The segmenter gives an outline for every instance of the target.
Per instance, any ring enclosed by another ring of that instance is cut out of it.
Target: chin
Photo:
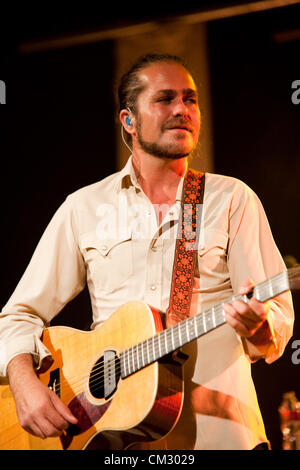
[[[159,158],[173,159],[173,160],[187,157],[193,152],[194,148],[194,142],[192,143],[189,141],[183,142],[182,139],[168,141],[162,142],[150,142],[144,141],[139,135],[139,144],[142,149],[149,154]]]

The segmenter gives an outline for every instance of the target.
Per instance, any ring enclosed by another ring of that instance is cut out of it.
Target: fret
[[[141,351],[142,363],[142,367],[145,367],[145,363],[144,350],[144,343],[145,345],[144,341],[141,345]]]
[[[269,290],[270,296],[271,297],[275,296],[274,295],[273,287],[271,279],[270,279],[268,283]]]
[[[189,318],[187,322],[188,334],[188,342],[192,341],[196,336],[194,325],[194,317],[190,318]]]
[[[156,353],[156,359],[157,359],[163,356],[162,350],[161,347],[161,338],[160,334],[157,334],[157,342],[156,346],[157,344]]]
[[[156,357],[155,350],[155,343],[154,345],[155,341],[155,337],[153,338],[152,339],[152,347],[153,361],[154,361]]]
[[[135,370],[134,360],[134,356],[133,351],[134,347],[132,347],[134,346],[130,347],[130,357],[132,372],[136,371]]]
[[[178,332],[179,347],[180,346],[182,346],[183,342],[182,343],[181,332],[181,328],[180,324],[178,324],[176,325]]]
[[[140,354],[141,344],[138,344],[137,347],[137,366],[138,370],[141,368],[140,363],[140,358],[141,358]]]
[[[193,318],[194,326],[194,328],[196,335],[194,336],[198,337],[198,333],[197,320],[195,315]]]
[[[130,363],[129,355],[129,351],[127,349],[127,353],[126,356],[128,357],[126,357],[128,365],[128,374],[132,373],[131,372]]]
[[[126,375],[128,375],[129,371],[128,372],[127,361],[127,350],[125,350],[123,354],[124,358],[124,371],[126,371]]]
[[[161,347],[160,340],[160,335],[158,335],[158,345],[159,357],[162,357]]]
[[[169,352],[168,348],[167,335],[167,331],[166,329],[163,333],[165,341],[165,344],[166,354]]]
[[[144,341],[145,351],[145,355],[146,359],[145,360],[145,364],[149,364],[150,362],[149,355],[148,340],[146,340]]]
[[[186,340],[185,342],[190,342],[190,333],[189,326],[190,324],[188,320],[187,319],[184,326],[186,327],[184,328]]]
[[[147,352],[148,364],[152,363],[151,362],[150,358],[149,343],[149,339],[147,339]]]
[[[202,316],[203,318],[202,319],[204,332],[206,332],[206,324],[205,311]]]
[[[212,314],[212,310],[210,310],[206,316],[206,331],[209,331],[213,329],[213,323]]]
[[[200,337],[202,334],[202,328],[200,322],[201,314],[199,314],[195,316],[197,327],[196,326],[197,333],[197,337]]]
[[[134,362],[134,360],[133,347],[130,348],[131,354],[132,368],[133,372],[135,371]]]
[[[126,349],[123,354],[122,352],[120,355],[121,359],[121,375],[122,377],[126,377],[128,375],[127,373],[125,357],[126,357]]]
[[[155,358],[157,359],[161,357],[162,357],[161,354],[160,340],[160,336],[159,333],[156,337],[155,348]]]
[[[175,349],[174,338],[173,331],[174,333],[174,328],[172,328],[171,331],[171,335],[172,347],[174,351]]]
[[[168,354],[169,350],[167,338],[166,330],[161,333],[161,334],[164,341],[165,354]]]
[[[152,362],[151,351],[153,351],[151,345],[152,347],[152,340],[150,337],[148,341],[147,339],[148,345],[148,354],[149,358],[148,363],[151,363]]]
[[[216,323],[215,312],[215,307],[212,307],[212,315],[213,323],[214,327],[216,327]]]
[[[276,276],[263,282],[264,283],[259,284],[254,287],[254,295],[259,301],[264,302],[289,289],[291,287],[289,286],[288,273],[284,272]]]
[[[220,326],[225,323],[225,313],[223,309],[223,304],[219,304],[206,311],[195,315],[177,324],[138,344],[127,349],[120,354],[121,376],[125,377],[153,362],[183,345],[191,341]],[[255,286],[253,290],[253,296],[262,303],[290,289],[290,283],[299,287],[299,267],[297,267],[279,274]],[[226,301],[231,302],[237,299],[241,299],[245,302],[249,302],[249,296],[245,295],[236,295]]]
[[[143,354],[143,343],[140,343],[140,348],[138,349],[140,349],[139,353],[139,357],[141,365],[140,364],[139,369],[143,368],[145,364],[144,365]]]
[[[133,356],[134,364],[134,369],[135,371],[138,370],[138,349],[137,345],[134,345],[132,349],[133,349],[133,354],[132,352]]]
[[[221,308],[221,319],[220,323],[226,322],[225,321],[225,310],[224,312],[223,308]]]
[[[132,348],[132,352],[133,368],[135,372],[137,369],[136,363],[137,359],[137,355],[136,351],[137,347],[135,344]]]

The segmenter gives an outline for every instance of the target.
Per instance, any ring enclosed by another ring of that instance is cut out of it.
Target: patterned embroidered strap
[[[169,307],[166,313],[166,325],[169,327],[183,320],[189,316],[194,277],[195,266],[197,257],[200,227],[205,180],[205,174],[189,168],[184,181],[183,192],[181,204],[181,217],[179,221],[175,251],[172,278]]]

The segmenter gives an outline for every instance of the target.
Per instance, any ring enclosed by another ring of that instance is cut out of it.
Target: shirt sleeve
[[[232,286],[235,293],[239,292],[242,281],[249,276],[256,284],[278,274],[286,269],[285,265],[276,245],[263,207],[258,197],[247,185],[242,184],[234,194],[231,201],[229,225],[228,263]],[[290,290],[270,300],[270,311],[267,319],[269,323],[271,335],[268,343],[260,346],[256,346],[246,339],[242,340],[245,352],[250,361],[255,361],[264,357],[267,363],[271,363],[281,356],[287,343],[292,335],[293,329],[294,315],[292,298]]]
[[[49,358],[50,353],[40,340],[43,329],[59,312],[62,308],[84,288],[86,280],[84,262],[76,238],[76,220],[68,197],[54,215],[38,244],[27,268],[15,290],[0,314],[0,376],[5,377],[7,373],[7,365],[14,357],[22,353],[31,353],[33,357],[36,368],[40,367],[44,359]]]

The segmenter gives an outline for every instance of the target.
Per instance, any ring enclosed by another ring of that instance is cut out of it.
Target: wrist
[[[29,377],[36,376],[33,365],[33,359],[31,353],[22,353],[12,358],[7,367],[7,375],[11,389],[14,385],[20,379],[24,380],[25,377]]]
[[[246,339],[256,346],[263,346],[268,344],[272,339],[272,333],[270,328],[269,323],[266,319],[262,324],[256,331],[253,335],[247,338]]]

